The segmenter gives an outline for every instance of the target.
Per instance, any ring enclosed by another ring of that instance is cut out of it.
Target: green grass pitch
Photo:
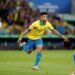
[[[32,54],[28,55],[28,54],[22,51],[14,50],[16,51],[9,51],[11,50],[3,51],[1,49],[0,54],[0,75],[71,75],[69,74],[75,71],[75,65],[73,63],[73,55],[75,52],[75,50],[50,50],[52,51],[48,50],[46,51],[45,49],[43,52],[43,56],[39,65],[40,69],[41,70],[32,70],[33,64],[34,66],[35,58],[37,51],[33,51]]]

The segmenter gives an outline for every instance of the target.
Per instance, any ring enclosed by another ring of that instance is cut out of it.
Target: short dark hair
[[[42,11],[41,16],[43,15],[47,15],[47,12],[43,12]]]

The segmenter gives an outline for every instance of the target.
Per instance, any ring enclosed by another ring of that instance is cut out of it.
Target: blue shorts
[[[42,46],[43,44],[43,40],[41,39],[34,40],[28,39],[27,44],[30,50],[31,49],[32,49],[34,45],[36,46],[41,44]]]

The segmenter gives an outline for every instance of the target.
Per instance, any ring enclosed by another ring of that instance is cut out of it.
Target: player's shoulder
[[[52,24],[48,21],[46,21],[47,26],[48,25],[50,25]]]
[[[39,20],[34,21],[31,25],[33,27],[37,27],[39,23]]]
[[[45,22],[50,24],[50,22],[48,21]]]
[[[40,20],[37,20],[32,23],[39,23]]]

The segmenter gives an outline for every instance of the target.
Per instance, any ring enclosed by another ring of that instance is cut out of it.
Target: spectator
[[[9,28],[10,32],[9,30],[10,34],[15,34],[13,35],[18,34],[21,32],[22,28],[15,23],[17,22],[13,22],[11,26]]]
[[[56,28],[60,33],[64,35],[65,31],[65,27],[62,20],[57,20],[57,24]]]
[[[7,20],[6,20],[9,26],[10,25],[12,24],[14,20],[13,17],[13,13],[9,13],[7,16]]]

